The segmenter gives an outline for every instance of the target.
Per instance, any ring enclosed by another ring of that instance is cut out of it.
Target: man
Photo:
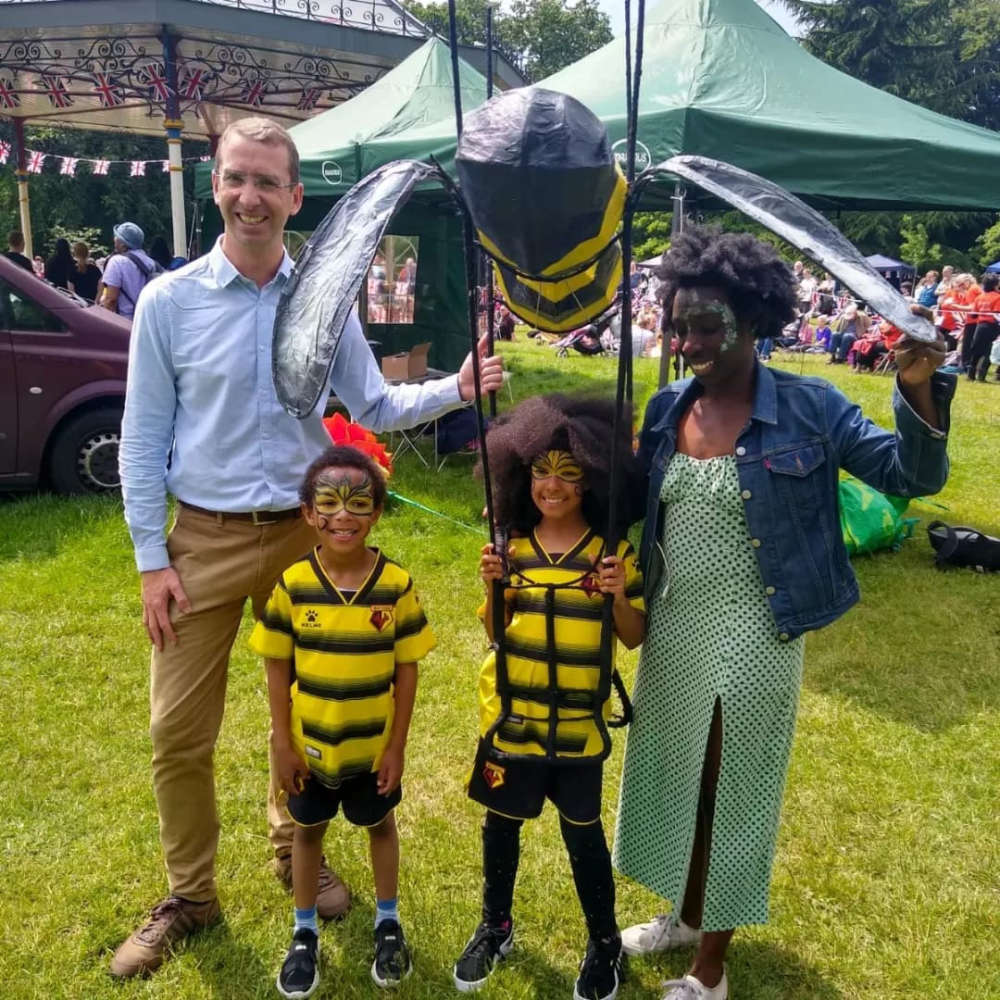
[[[150,279],[164,270],[143,250],[144,234],[139,226],[131,222],[124,222],[113,228],[115,254],[108,259],[104,272],[100,304],[112,311],[129,318],[133,317],[139,295]]]
[[[223,713],[228,660],[247,596],[259,616],[279,574],[311,548],[314,535],[299,514],[298,487],[307,466],[330,442],[321,420],[323,406],[302,422],[289,416],[278,403],[271,377],[272,330],[279,296],[293,269],[282,240],[286,220],[300,210],[303,196],[297,153],[288,132],[267,119],[247,118],[230,125],[219,141],[212,191],[224,222],[224,233],[209,254],[153,282],[143,295],[134,321],[120,459],[125,511],[141,577],[143,621],[151,642],[151,726],[154,784],[170,890],[169,898],[154,908],[150,920],[120,946],[111,963],[111,973],[122,978],[157,969],[173,943],[219,917],[214,865],[219,827],[214,797],[213,752]],[[472,360],[467,358],[458,375],[417,386],[386,386],[354,315],[345,327],[331,374],[331,388],[359,422],[375,431],[418,424],[459,406],[474,395]],[[290,885],[291,822],[276,802],[273,761],[268,815],[279,877]],[[326,917],[344,913],[349,903],[348,890],[324,863],[320,873],[319,914]],[[501,359],[484,358],[480,371],[483,392],[501,388]],[[178,498],[178,518],[164,543],[167,492]]]
[[[938,296],[937,292],[939,276],[937,270],[929,270],[913,292],[917,303],[926,308],[932,309],[937,306]]]
[[[8,235],[8,250],[4,255],[11,261],[29,272],[33,272],[32,262],[23,254],[25,243],[23,232],[16,230],[11,230]]]

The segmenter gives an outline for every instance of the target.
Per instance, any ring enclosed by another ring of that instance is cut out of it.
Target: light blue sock
[[[317,918],[317,911],[315,906],[307,909],[294,908],[294,925],[293,934],[301,929],[307,929],[311,930],[318,935],[319,930]]]
[[[377,900],[375,919],[375,926],[376,928],[383,922],[387,920],[393,920],[399,923],[398,902],[397,897],[389,900]]]

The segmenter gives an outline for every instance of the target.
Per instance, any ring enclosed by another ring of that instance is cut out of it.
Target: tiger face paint
[[[312,505],[302,506],[305,519],[317,530],[322,547],[332,555],[343,556],[349,553],[364,551],[366,537],[382,512],[376,503],[371,479],[365,471],[351,467],[330,467],[321,471],[316,479]]]
[[[583,469],[569,452],[561,450],[550,450],[539,455],[532,461],[531,472],[533,480],[542,480],[555,477],[567,483],[581,483],[584,477]]]

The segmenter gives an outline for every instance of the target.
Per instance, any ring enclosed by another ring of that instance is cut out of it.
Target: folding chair
[[[894,351],[890,350],[887,353],[881,356],[873,367],[873,373],[877,375],[885,375],[890,373],[896,369]]]

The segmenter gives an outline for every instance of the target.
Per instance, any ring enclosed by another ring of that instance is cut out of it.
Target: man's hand
[[[492,391],[498,391],[503,386],[503,362],[501,357],[497,355],[486,357],[488,346],[488,335],[484,334],[477,343],[477,350],[480,360],[480,384],[483,397]],[[463,362],[458,374],[458,388],[461,399],[467,402],[475,397],[475,387],[473,367],[473,360],[471,352]]]
[[[377,790],[380,795],[386,796],[392,793],[400,784],[404,766],[405,751],[403,746],[396,747],[391,744],[386,747],[377,777]]]
[[[290,744],[286,743],[282,745],[275,745],[274,752],[275,765],[279,786],[289,796],[302,794],[305,782],[309,776],[309,770],[305,761]]]
[[[178,641],[171,623],[169,614],[171,598],[175,601],[181,613],[188,613],[192,609],[176,571],[171,566],[160,570],[149,571],[141,573],[141,593],[143,608],[142,620],[150,641],[158,650],[162,651],[165,637],[173,643]]]

